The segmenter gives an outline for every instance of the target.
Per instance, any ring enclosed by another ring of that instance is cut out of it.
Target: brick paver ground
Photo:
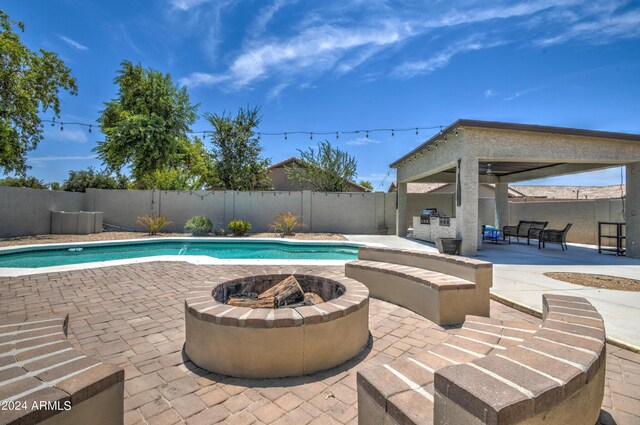
[[[371,299],[369,327],[373,338],[368,347],[356,358],[337,368],[309,376],[295,378],[256,380],[230,378],[210,373],[197,367],[183,355],[184,331],[184,297],[189,288],[206,280],[208,276],[234,272],[234,266],[196,266],[183,263],[159,262],[12,278],[0,278],[0,318],[41,315],[55,313],[70,314],[69,339],[74,346],[106,362],[121,365],[125,370],[125,423],[172,424],[176,423],[201,424],[221,423],[234,424],[357,424],[356,371],[369,365],[386,363],[436,345],[456,330],[442,328],[407,310],[381,300]],[[640,424],[640,355],[608,345],[606,388],[600,422],[607,425]],[[538,319],[492,301],[491,315],[503,320],[516,319],[538,323]],[[280,267],[288,271],[306,267]],[[342,268],[334,267],[333,272],[342,273]],[[258,274],[264,267],[253,266]]]

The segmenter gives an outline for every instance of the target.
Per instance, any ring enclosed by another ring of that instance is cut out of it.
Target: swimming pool
[[[0,268],[35,268],[56,266],[169,255],[191,255],[207,256],[218,259],[338,260],[352,260],[357,258],[358,244],[327,242],[323,243],[264,240],[190,240],[164,240],[108,243],[74,244],[17,248],[0,253]]]

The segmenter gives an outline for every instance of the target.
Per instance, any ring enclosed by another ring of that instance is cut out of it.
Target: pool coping
[[[181,261],[196,265],[306,265],[329,266],[341,266],[351,260],[319,260],[303,259],[299,260],[285,259],[220,259],[203,255],[163,255],[147,257],[84,263],[56,266],[33,268],[0,268],[0,277],[16,277],[30,275],[63,272],[77,270],[162,261]],[[316,245],[321,244],[339,244],[354,246],[385,246],[377,243],[328,240],[301,240],[282,238],[249,238],[227,237],[161,237],[152,239],[127,239],[103,241],[90,241],[70,243],[33,244],[16,246],[0,247],[0,254],[26,251],[36,248],[54,248],[84,246],[95,246],[117,244],[131,244],[169,242],[217,241],[221,242],[240,241],[255,243],[263,243],[276,242],[289,245],[304,244]]]

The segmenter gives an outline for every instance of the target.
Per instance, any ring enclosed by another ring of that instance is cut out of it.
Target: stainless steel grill
[[[431,224],[431,217],[438,217],[437,209],[435,208],[426,208],[421,211],[420,218],[420,223],[423,224]]]

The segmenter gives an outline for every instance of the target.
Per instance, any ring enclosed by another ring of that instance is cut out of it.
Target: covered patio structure
[[[407,183],[456,183],[455,214],[455,236],[462,239],[461,255],[475,256],[482,244],[481,235],[481,225],[490,223],[479,223],[478,196],[479,184],[495,184],[495,225],[499,228],[509,223],[508,184],[542,178],[585,172],[619,166],[626,166],[626,187],[625,211],[627,256],[640,258],[640,135],[545,126],[470,120],[458,120],[413,150],[391,164],[391,168],[397,169],[398,195],[396,225],[396,235],[405,236],[409,224],[406,219],[407,203]]]

